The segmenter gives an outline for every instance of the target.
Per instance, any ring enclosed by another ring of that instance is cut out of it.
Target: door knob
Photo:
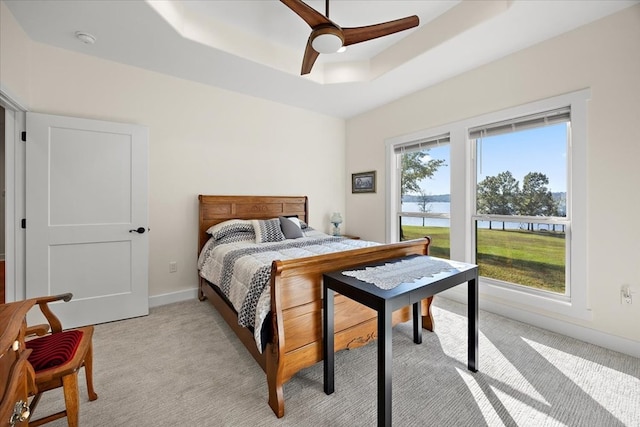
[[[129,230],[130,233],[135,232],[141,234],[145,233],[146,229],[143,227],[138,227],[137,229],[133,229]]]

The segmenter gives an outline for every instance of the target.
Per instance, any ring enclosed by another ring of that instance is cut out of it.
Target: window
[[[435,137],[397,146],[394,150],[400,176],[400,193],[398,214],[399,240],[407,240],[427,236],[431,237],[430,255],[446,258],[450,258],[450,208],[449,135],[442,135]]]
[[[475,247],[475,261],[479,266],[480,275],[497,285],[510,286],[523,286],[540,291],[552,292],[558,296],[568,296],[570,288],[566,285],[568,261],[570,257],[570,245],[567,245],[566,232],[571,223],[566,210],[568,169],[568,152],[570,133],[570,108],[566,107],[500,122],[483,125],[469,130],[469,138],[475,153],[475,211],[472,215]]]
[[[480,301],[499,313],[513,316],[517,312],[520,317],[550,313],[582,319],[590,318],[588,299],[586,198],[587,188],[587,104],[590,94],[587,89],[490,113],[387,140],[387,242],[414,236],[412,227],[422,231],[434,238],[430,254],[480,265]],[[419,185],[410,191],[402,190],[402,156],[418,151],[422,160],[444,160],[430,179],[418,180]],[[448,188],[448,212],[441,212],[433,197],[446,194]],[[446,292],[450,297],[464,301],[466,293],[455,288]],[[425,194],[424,208],[420,206],[421,189]]]

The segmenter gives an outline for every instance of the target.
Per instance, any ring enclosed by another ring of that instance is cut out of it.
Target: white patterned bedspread
[[[379,245],[379,243],[330,236],[316,230],[305,231],[305,237],[301,238],[269,243],[239,242],[217,245],[211,240],[205,244],[198,260],[198,267],[201,276],[218,287],[229,300],[238,313],[238,323],[244,327],[253,327],[257,348],[262,351],[261,333],[262,325],[270,310],[270,279],[271,265],[274,260],[286,260]]]

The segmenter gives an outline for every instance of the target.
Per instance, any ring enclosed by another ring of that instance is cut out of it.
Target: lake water
[[[450,202],[433,202],[426,205],[427,211],[430,213],[450,213]],[[430,218],[424,218],[424,226],[450,227],[450,219]],[[401,209],[405,212],[421,212],[419,204],[414,202],[404,202]],[[412,225],[423,226],[423,218],[409,217],[402,217],[402,225]]]
[[[427,209],[429,213],[450,213],[450,202],[433,202],[427,204]],[[432,218],[424,218],[424,226],[441,227],[450,227],[450,219]],[[411,217],[402,217],[402,225],[412,225],[423,226],[423,218]],[[404,202],[401,209],[405,212],[421,212],[420,209],[419,204],[414,202]],[[505,229],[526,229],[526,224],[517,222],[507,222],[505,225]],[[502,222],[496,221],[492,221],[492,229],[502,229],[503,225]],[[479,221],[478,224],[479,228],[489,228],[489,221]],[[548,226],[541,224],[536,226],[536,229],[540,228],[544,229]]]

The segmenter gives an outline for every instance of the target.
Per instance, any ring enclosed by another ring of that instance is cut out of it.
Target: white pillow
[[[251,241],[255,240],[255,234],[252,222],[248,220],[232,219],[217,224],[210,227],[207,231],[216,242],[216,244],[244,241]]]

